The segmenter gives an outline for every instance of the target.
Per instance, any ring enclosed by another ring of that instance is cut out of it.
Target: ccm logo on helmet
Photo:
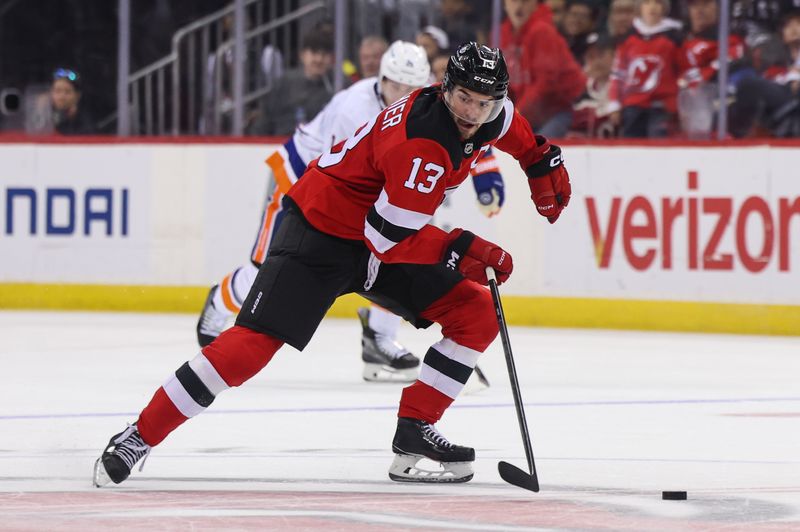
[[[489,84],[494,83],[494,80],[492,79],[483,78],[476,75],[477,76],[473,76],[474,80],[482,83]]]

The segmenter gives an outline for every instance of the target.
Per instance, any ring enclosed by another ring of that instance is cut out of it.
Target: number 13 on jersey
[[[413,165],[410,174],[404,184],[405,188],[414,189],[422,193],[429,193],[434,189],[437,182],[442,176],[445,170],[442,166],[434,163],[427,163],[422,170],[427,173],[421,176],[421,180],[417,182],[422,164],[423,164],[422,158],[417,157],[412,160]]]

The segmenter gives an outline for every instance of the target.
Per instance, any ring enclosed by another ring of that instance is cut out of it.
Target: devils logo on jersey
[[[628,67],[628,80],[627,89],[631,92],[649,92],[655,89],[659,84],[664,66],[663,59],[657,55],[648,55],[642,56],[634,57]]]

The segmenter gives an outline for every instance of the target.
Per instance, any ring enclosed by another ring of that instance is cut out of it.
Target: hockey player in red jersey
[[[354,292],[393,311],[420,328],[440,323],[443,337],[426,352],[418,380],[403,390],[392,448],[396,456],[388,474],[393,480],[415,482],[464,482],[472,479],[473,448],[451,444],[434,426],[462,389],[480,356],[498,332],[484,268],[493,267],[500,283],[508,279],[513,270],[512,258],[502,247],[459,228],[446,232],[428,223],[447,194],[463,182],[480,154],[493,145],[515,157],[525,172],[536,209],[553,224],[570,200],[571,188],[560,149],[534,133],[507,98],[508,74],[501,51],[470,43],[461,46],[450,59],[444,83],[415,91],[385,109],[351,137],[322,154],[290,190],[285,200],[286,216],[274,238],[269,253],[233,326],[181,367],[160,387],[134,424],[112,438],[95,465],[94,482],[97,486],[125,481],[134,465],[187,419],[205,410],[220,392],[243,383],[261,370],[285,342],[302,351],[337,296]],[[442,464],[439,471],[425,472],[415,466],[422,457]]]

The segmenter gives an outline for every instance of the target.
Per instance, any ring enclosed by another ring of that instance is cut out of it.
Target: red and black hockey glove
[[[526,170],[531,196],[539,214],[546,217],[551,224],[555,222],[569,202],[571,194],[571,187],[567,170],[564,166],[561,148],[555,145],[549,144],[545,138],[537,135],[536,139],[537,143],[544,151],[542,159],[530,166]]]
[[[448,268],[459,271],[467,278],[483,285],[489,285],[485,270],[488,265],[495,270],[498,284],[505,282],[513,271],[513,261],[511,255],[497,245],[481,238],[468,231],[461,229],[455,229],[450,232],[451,242],[445,253],[443,261]]]

